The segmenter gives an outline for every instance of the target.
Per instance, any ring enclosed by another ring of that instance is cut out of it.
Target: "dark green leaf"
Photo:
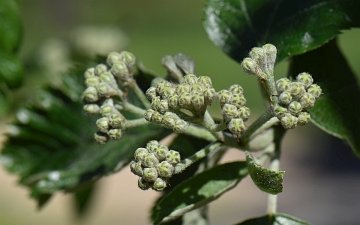
[[[259,46],[269,42],[278,48],[278,62],[289,56],[301,54],[320,46],[330,40],[342,30],[360,26],[360,19],[359,15],[360,1],[356,0],[313,0],[293,1],[271,0],[209,0],[205,10],[204,26],[211,40],[228,55],[237,61],[242,61],[247,55],[252,47]]]
[[[345,140],[349,143],[356,154],[360,157],[360,142],[358,130],[360,126],[360,91],[358,83],[355,76],[352,72],[337,46],[336,41],[334,40],[318,49],[293,58],[291,67],[290,76],[296,77],[298,73],[305,71],[310,73],[313,77],[315,82],[323,88],[323,95],[317,101],[315,105],[310,111],[312,121],[322,129],[328,133]]]
[[[1,52],[1,49],[0,52],[0,81],[3,81],[8,88],[13,88],[18,87],[21,85],[24,71],[23,66],[19,59],[13,53]]]
[[[154,221],[154,224],[158,224],[162,222],[166,222],[175,219],[189,211],[200,207],[216,199],[229,190],[236,186],[239,181],[247,175],[247,166],[245,162],[233,162],[217,166],[194,176],[183,182],[172,190],[171,192],[162,198],[156,206],[152,213],[152,217]]]
[[[282,214],[276,213],[278,214],[271,215],[267,215],[260,217],[247,220],[237,224],[235,225],[310,225],[310,224],[306,222],[291,216],[290,215]]]
[[[22,26],[20,17],[18,9],[17,1],[11,0],[2,0],[0,3],[0,52],[14,53],[18,47],[21,39],[22,33]]]
[[[84,187],[74,193],[74,201],[76,209],[77,214],[81,216],[83,216],[87,211],[89,204],[92,199],[92,198],[94,195],[94,191],[96,190],[96,186],[92,183],[88,184]]]
[[[283,186],[283,174],[284,176],[285,171],[278,171],[280,172],[270,170],[264,167],[257,165],[254,161],[254,160],[248,152],[246,156],[249,174],[251,178],[258,188],[263,191],[275,195],[281,192],[282,192]]]

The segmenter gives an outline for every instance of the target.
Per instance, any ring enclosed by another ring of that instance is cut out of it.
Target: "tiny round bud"
[[[239,135],[245,130],[245,126],[244,121],[240,118],[233,118],[235,119],[231,119],[228,125],[228,127],[231,133],[238,135]]]
[[[107,66],[104,64],[99,64],[95,67],[94,71],[95,75],[99,76],[103,73],[107,71]]]
[[[90,77],[85,80],[85,85],[88,87],[93,86],[91,87],[96,87],[99,83],[100,82],[100,78],[96,76],[92,77]]]
[[[281,93],[282,92],[288,90],[290,88],[291,82],[288,78],[282,78],[276,81],[276,85],[277,91]]]
[[[299,125],[303,125],[307,124],[310,120],[310,114],[307,112],[301,112],[298,117],[298,123]]]
[[[285,91],[281,93],[279,97],[279,99],[280,103],[286,105],[290,104],[290,103],[292,100],[292,96],[290,92],[286,91]]]
[[[221,104],[222,105],[227,103],[231,103],[232,99],[232,93],[230,91],[226,90],[222,90],[218,92],[218,97],[219,101]]]
[[[159,161],[156,156],[152,153],[149,153],[145,155],[142,161],[142,165],[145,167],[156,167],[156,166],[159,162]]]
[[[204,103],[207,105],[211,105],[215,98],[216,98],[217,94],[214,88],[206,88],[208,89],[204,90],[203,94],[204,98]]]
[[[143,190],[147,190],[152,187],[153,184],[144,180],[141,176],[138,180],[138,187]]]
[[[237,118],[239,116],[237,107],[234,105],[228,104],[224,104],[222,108],[222,110],[221,114],[222,114],[225,121],[227,122],[234,118]]]
[[[239,117],[243,119],[245,121],[248,119],[251,113],[249,108],[245,106],[242,107],[238,109],[239,115]]]
[[[232,104],[239,108],[245,105],[246,104],[246,100],[244,96],[242,95],[244,94],[233,94],[232,100],[231,103]]]
[[[294,98],[299,99],[306,93],[305,89],[304,84],[303,84],[299,82],[292,82],[290,86],[289,91]]]
[[[113,113],[114,109],[112,105],[108,104],[103,104],[101,107],[101,112],[102,116],[106,117]]]
[[[108,97],[112,95],[113,93],[114,95],[114,91],[107,83],[101,82],[97,87],[98,95],[101,97]]]
[[[229,91],[234,95],[236,94],[241,95],[243,94],[243,89],[240,85],[236,84],[234,84],[229,87]]]
[[[166,156],[169,151],[168,147],[164,145],[158,145],[156,149],[155,147],[154,153],[156,157],[157,157],[159,161],[162,161],[166,159]]]
[[[166,155],[166,161],[171,164],[174,165],[175,165],[180,162],[181,159],[180,154],[180,153],[174,150],[170,150]]]
[[[157,124],[161,124],[163,119],[163,115],[160,113],[156,111],[155,111],[152,117],[152,121],[150,122],[153,122]]]
[[[292,115],[297,116],[302,110],[302,106],[299,102],[295,101],[292,101],[288,106],[288,110]]]
[[[153,109],[149,109],[145,111],[144,116],[144,117],[147,121],[152,122],[153,120],[153,116],[155,112]]]
[[[157,96],[153,98],[151,104],[151,108],[156,111],[158,111],[158,105],[160,104],[161,98],[158,96]]]
[[[110,70],[113,75],[124,81],[126,81],[132,78],[125,63],[121,61],[117,61],[119,62],[116,62],[112,65],[111,70]]]
[[[297,126],[298,118],[290,114],[291,113],[286,113],[281,119],[281,123],[284,128],[287,129],[292,129],[296,127]]]
[[[257,66],[258,66],[255,60],[251,58],[248,57],[246,58],[241,62],[241,66],[244,72],[252,75],[256,75],[257,73]]]
[[[192,97],[190,93],[184,93],[180,95],[178,99],[178,105],[182,108],[191,108],[192,104]]]
[[[103,82],[111,85],[116,83],[114,76],[109,72],[105,72],[100,75],[100,80]]]
[[[125,121],[125,117],[122,115],[118,113],[114,113],[109,115],[109,123],[111,127],[116,128],[122,128],[122,125],[123,127]]]
[[[307,90],[307,93],[311,94],[316,98],[320,97],[320,96],[322,92],[322,90],[320,86],[316,84],[312,84],[312,86],[311,84]]]
[[[184,93],[190,93],[191,86],[189,84],[185,83],[183,83],[179,84],[176,88],[176,92],[179,96],[180,95]]]
[[[136,61],[136,57],[132,53],[127,51],[123,51],[122,53],[121,51],[121,58],[124,63],[125,61],[125,63],[128,68],[131,73],[135,65]]]
[[[163,161],[157,165],[157,169],[159,177],[166,178],[170,178],[174,173],[174,166],[170,164],[170,163],[166,161]]]
[[[313,79],[311,75],[308,73],[302,72],[304,73],[300,73],[296,78],[297,81],[303,83],[305,87],[306,88],[307,88],[313,83]]]
[[[186,131],[188,129],[189,125],[187,122],[181,119],[180,119],[176,121],[174,126],[173,128],[174,132],[178,133],[182,133]]]
[[[146,148],[150,153],[154,153],[156,148],[160,145],[158,141],[154,140],[152,140],[147,143]]]
[[[276,117],[280,119],[281,118],[287,113],[287,108],[285,108],[281,106],[278,105],[273,108],[274,114]]]
[[[133,161],[130,164],[130,166],[131,172],[138,176],[142,177],[143,175],[143,169],[141,165],[141,162],[137,162]]]
[[[93,68],[89,68],[85,71],[84,76],[85,79],[92,77],[96,76],[95,75],[95,69]]]
[[[94,137],[95,141],[99,144],[106,144],[109,140],[109,136],[107,134],[99,132],[95,133],[94,132]]]
[[[110,67],[114,65],[113,64],[119,61],[121,61],[121,54],[117,52],[110,52],[107,57],[106,61],[107,63]]]
[[[156,168],[152,167],[150,168],[144,168],[143,171],[143,176],[142,176],[145,181],[150,182],[154,182],[158,177],[158,173]]]
[[[157,96],[156,89],[155,87],[149,87],[151,88],[147,89],[146,94],[147,99],[151,101],[151,100]]]
[[[96,122],[97,127],[101,132],[106,133],[107,133],[107,132],[109,129],[109,119],[107,117],[103,117],[99,119]]]
[[[266,54],[265,50],[263,48],[255,47],[253,48],[252,48],[249,54],[251,58],[255,60],[259,65],[263,64],[265,60]]]
[[[153,184],[152,189],[156,191],[161,191],[166,188],[167,185],[165,180],[161,179],[162,178],[157,178]]]
[[[184,76],[184,83],[191,84],[189,85],[197,83],[197,77],[193,74],[188,74]]]
[[[212,81],[210,77],[206,76],[201,76],[199,77],[198,78],[198,82],[197,80],[198,84],[200,84],[202,87],[207,88],[211,88],[212,86]]]
[[[312,107],[314,106],[316,99],[314,95],[313,97],[313,95],[309,93],[305,93],[301,98],[300,101],[301,106],[302,104],[303,109],[313,108]]]
[[[121,138],[122,136],[122,130],[120,129],[111,129],[106,133],[109,135],[110,139],[116,140]]]
[[[275,46],[271,44],[266,44],[263,46],[262,47],[265,51],[265,52],[267,59],[268,64],[273,66],[275,64],[276,58],[277,50]]]
[[[135,150],[134,156],[135,160],[141,162],[143,161],[145,156],[149,154],[149,152],[147,148],[139,148]]]
[[[169,108],[173,109],[177,109],[178,107],[178,100],[179,96],[175,94],[171,96],[168,101],[169,107]]]
[[[162,122],[163,125],[167,128],[172,129],[175,125],[176,121],[180,119],[175,113],[170,112],[166,112],[163,117]]]
[[[91,114],[96,114],[100,113],[100,107],[96,104],[85,104],[83,108],[86,113]]]
[[[162,97],[165,97],[165,93],[173,92],[170,90],[174,90],[174,89],[171,83],[165,80],[161,81],[161,82],[157,84],[156,89],[156,93]]]
[[[168,111],[169,111],[169,106],[167,101],[165,100],[160,100],[160,101],[157,106],[157,111],[161,113],[162,114],[163,114]]]
[[[194,84],[193,84],[190,86],[191,94],[195,95],[196,94],[202,94],[204,90],[204,89],[200,84],[196,83]]]
[[[88,89],[87,87],[83,93],[83,96],[82,97],[84,101],[89,102],[95,102],[99,100],[98,92],[96,88],[94,87],[88,87]]]
[[[205,106],[204,97],[201,95],[197,94],[193,96],[192,97],[191,99],[192,105],[196,111],[198,111],[203,108],[204,104]]]

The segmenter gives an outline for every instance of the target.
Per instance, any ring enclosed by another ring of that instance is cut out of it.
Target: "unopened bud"
[[[311,84],[307,90],[307,92],[311,94],[316,98],[320,97],[320,96],[322,92],[322,90],[320,86],[316,84],[312,84],[312,86]]]
[[[89,102],[95,102],[99,100],[98,92],[96,88],[94,87],[89,87],[83,92],[83,96],[82,97],[84,101]]]
[[[307,124],[310,120],[310,114],[307,112],[301,112],[298,117],[298,123],[299,125],[303,125]]]
[[[248,119],[251,113],[249,108],[245,106],[242,107],[238,109],[239,117],[243,119],[245,121]]]
[[[145,156],[149,154],[149,152],[147,148],[139,148],[135,150],[134,156],[135,160],[142,162],[143,161]]]
[[[110,138],[111,139],[116,140],[121,138],[122,136],[122,130],[120,129],[110,129],[107,133]]]
[[[179,152],[178,152],[174,150],[171,150],[167,153],[166,157],[166,161],[172,165],[175,165],[180,162],[181,159],[180,156]]]
[[[109,66],[112,67],[114,64],[115,63],[121,60],[121,54],[117,52],[110,52],[107,57],[107,60],[106,61]]]
[[[100,107],[96,104],[85,104],[83,108],[86,113],[91,114],[96,114],[100,113]]]
[[[174,166],[170,164],[170,163],[166,161],[163,161],[157,165],[157,169],[159,177],[165,178],[169,178],[173,175],[174,171]]]
[[[94,134],[94,138],[97,143],[100,144],[106,144],[109,140],[109,136],[107,134],[99,132],[98,132]]]
[[[160,178],[157,178],[153,184],[152,188],[156,191],[161,191],[166,188],[167,184],[166,181]]]
[[[288,78],[282,78],[276,81],[276,87],[278,92],[282,92],[288,90],[290,88],[291,82]]]
[[[281,119],[281,123],[284,128],[287,129],[292,129],[296,127],[297,126],[298,118],[290,114],[291,113],[286,113]]]
[[[107,71],[107,66],[104,64],[99,64],[95,67],[94,71],[95,75],[99,76],[103,73]]]
[[[308,73],[302,72],[304,73],[300,73],[296,78],[297,81],[303,83],[306,89],[307,88],[311,85],[312,85],[313,81],[313,80],[312,76]]]
[[[197,77],[193,74],[188,74],[184,76],[184,83],[190,84],[191,85],[197,83]]]
[[[244,121],[240,118],[233,118],[235,119],[231,119],[228,125],[228,127],[231,133],[238,135],[239,135],[245,130],[245,126]]]
[[[103,117],[99,119],[96,122],[97,127],[101,132],[106,133],[107,133],[107,132],[109,129],[109,119],[107,117]]]
[[[131,172],[138,176],[142,177],[143,175],[143,169],[141,165],[141,163],[139,160],[138,162],[132,161],[130,164],[130,166]]]
[[[84,76],[84,78],[87,79],[91,77],[94,77],[95,75],[95,69],[93,68],[89,68],[85,71]]]
[[[149,153],[145,155],[142,161],[142,165],[145,167],[155,167],[159,162],[159,161],[156,156],[152,153]]]
[[[302,106],[299,102],[295,101],[292,101],[288,106],[288,110],[292,115],[297,116],[302,110]]]
[[[142,176],[145,181],[150,182],[154,182],[158,177],[158,173],[156,168],[154,167],[150,167],[152,168],[144,168],[143,171],[143,176]]]
[[[251,58],[247,57],[249,58],[246,58],[242,61],[241,66],[244,72],[252,75],[257,75],[257,68],[258,66],[255,60]]]
[[[144,180],[142,177],[139,177],[138,182],[138,187],[143,190],[147,190],[152,187],[153,184]]]

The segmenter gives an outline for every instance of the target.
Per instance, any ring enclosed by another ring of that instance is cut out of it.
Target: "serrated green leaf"
[[[342,30],[360,26],[359,12],[360,6],[360,1],[356,0],[314,0],[300,1],[258,0],[209,0],[205,9],[204,26],[208,35],[213,42],[228,55],[237,61],[241,61],[247,56],[250,49],[256,46],[260,46],[266,43],[270,43],[276,46],[278,50],[278,62],[289,56],[301,54],[320,46],[330,40]]]
[[[345,140],[349,143],[356,155],[360,158],[360,142],[358,130],[360,126],[360,90],[357,79],[351,70],[342,54],[338,48],[335,40],[319,48],[299,56],[293,57],[290,76],[296,77],[298,73],[305,71],[310,73],[313,77],[315,82],[322,88],[323,92],[322,96],[318,99],[314,107],[310,109],[311,119],[313,123],[328,133]]]
[[[274,194],[275,195],[281,192],[282,192],[283,186],[283,176],[285,172],[286,171],[278,171],[280,172],[270,170],[264,167],[257,165],[252,157],[248,152],[246,156],[246,157],[249,174],[251,178],[257,187],[261,190],[270,194]]]
[[[247,220],[240,223],[234,225],[310,225],[310,224],[306,222],[292,216],[284,214],[276,213],[278,214],[271,215],[267,215],[260,217]]]
[[[154,221],[154,224],[158,224],[162,222],[166,222],[177,218],[189,211],[200,207],[216,199],[226,192],[235,187],[237,183],[247,175],[247,166],[245,162],[234,162],[221,165],[205,171],[190,178],[177,186],[159,201],[152,213],[152,217]]]

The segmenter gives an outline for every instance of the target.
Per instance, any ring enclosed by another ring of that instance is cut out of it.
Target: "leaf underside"
[[[260,217],[247,220],[240,223],[234,225],[310,225],[310,224],[306,222],[291,216],[284,214],[277,213],[273,215],[267,215]]]

